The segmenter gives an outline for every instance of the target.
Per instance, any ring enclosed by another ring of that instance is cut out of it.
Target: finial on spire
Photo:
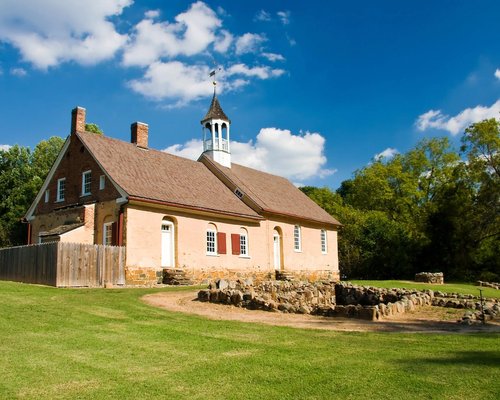
[[[215,69],[210,72],[209,77],[213,77],[213,81],[212,81],[214,88],[214,96],[216,93],[216,87],[217,83],[216,78],[216,72],[217,74],[220,70],[221,72],[221,67],[216,67]],[[216,65],[215,61],[214,64]]]

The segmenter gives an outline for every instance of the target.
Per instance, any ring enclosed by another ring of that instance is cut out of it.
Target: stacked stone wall
[[[434,284],[444,284],[444,277],[443,273],[438,273],[423,272],[415,274],[415,280],[416,282],[420,282]]]

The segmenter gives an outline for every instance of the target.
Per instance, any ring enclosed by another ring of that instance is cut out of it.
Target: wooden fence
[[[125,284],[125,247],[94,245],[76,243],[54,242],[50,243],[0,249],[0,280],[5,280],[48,285],[60,287],[102,287],[106,284],[119,285]]]

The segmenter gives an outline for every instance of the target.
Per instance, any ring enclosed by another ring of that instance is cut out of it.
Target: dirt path
[[[193,314],[214,320],[226,320],[284,326],[307,329],[320,329],[340,331],[398,332],[425,332],[448,333],[495,332],[500,333],[500,323],[489,323],[485,325],[466,326],[455,323],[463,314],[463,310],[453,310],[434,307],[426,307],[417,312],[408,313],[375,322],[342,318],[329,318],[309,315],[289,314],[252,310],[226,305],[200,302],[196,300],[197,291],[165,292],[146,295],[142,299],[148,304],[172,311]]]

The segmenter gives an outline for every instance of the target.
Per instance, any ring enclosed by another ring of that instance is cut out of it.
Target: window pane
[[[301,235],[300,228],[299,226],[295,226],[294,229],[294,248],[296,251],[300,251],[301,249]]]
[[[321,230],[321,249],[323,253],[327,253],[327,234],[325,230]]]
[[[207,253],[215,254],[216,250],[215,243],[215,232],[213,231],[207,231],[207,246],[206,244]]]
[[[248,255],[247,246],[247,236],[245,235],[240,235],[240,255]]]

